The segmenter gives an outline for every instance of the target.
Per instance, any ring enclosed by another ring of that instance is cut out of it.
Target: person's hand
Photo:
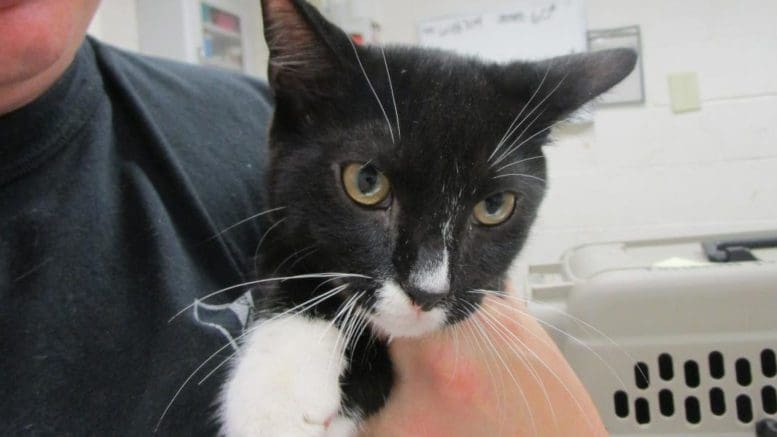
[[[397,377],[396,384],[386,406],[363,426],[362,435],[371,437],[418,436],[439,437],[506,436],[607,436],[606,432],[595,407],[585,389],[551,339],[518,299],[489,297],[479,311],[468,320],[444,332],[420,339],[398,339],[389,346]]]

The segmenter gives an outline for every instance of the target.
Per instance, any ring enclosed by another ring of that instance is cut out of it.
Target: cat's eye
[[[390,193],[390,185],[388,179],[371,164],[350,163],[343,168],[342,173],[342,182],[346,193],[352,200],[359,204],[367,206],[377,206],[386,199]]]
[[[516,199],[515,194],[508,192],[502,192],[490,196],[477,204],[474,209],[473,214],[474,218],[480,223],[487,226],[494,226],[505,222],[511,215],[515,207]]]

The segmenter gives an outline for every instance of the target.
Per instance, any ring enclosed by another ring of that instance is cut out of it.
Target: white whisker
[[[281,261],[275,268],[272,273],[273,275],[277,274],[282,267],[288,262],[292,260],[295,257],[311,249],[315,249],[315,245],[310,245],[296,251]]]
[[[354,294],[347,300],[346,304],[333,321],[342,313],[343,314],[343,318],[339,328],[337,338],[333,347],[334,347],[326,368],[331,368],[332,363],[338,352],[339,351],[346,353],[348,338],[347,338],[350,320],[356,301],[358,294]]]
[[[508,334],[528,351],[532,352],[525,344],[502,323],[496,317],[492,315],[482,306],[477,315],[494,330],[494,331],[505,343],[508,347],[527,369],[531,375],[539,385],[547,403],[554,421],[555,426],[558,428],[558,422],[556,413],[545,385],[542,379],[526,356],[518,350],[515,347],[509,340]],[[534,355],[542,362],[536,354]]]
[[[532,408],[522,388],[520,383],[494,344],[487,332],[477,318],[473,318],[471,319],[496,356],[499,361],[514,383],[523,402],[529,413],[528,415],[534,435],[538,435],[538,430],[535,422]]]
[[[539,102],[537,104],[525,117],[524,120],[528,119],[536,111],[556,92],[563,83],[567,77],[568,73],[562,77],[554,88]],[[509,156],[503,153],[492,165],[497,165],[505,156]],[[538,118],[542,113],[542,111],[532,122]],[[518,138],[520,139],[520,134]]]
[[[285,207],[278,207],[272,209],[266,210],[242,220],[220,231],[206,240],[204,241],[207,242],[217,238],[223,234],[243,224],[265,215],[268,214],[285,209]]]
[[[154,428],[154,433],[156,433],[161,425],[162,421],[177,398],[186,386],[203,367],[211,360],[217,355],[224,350],[233,344],[229,342],[217,350],[203,361],[184,381],[174,394],[172,398],[163,411]]]
[[[581,413],[587,422],[590,430],[595,430],[594,424],[590,420],[585,410],[579,400],[564,381],[553,368],[549,365],[532,349],[516,335],[512,332],[494,315],[490,314],[486,311],[482,311],[483,314],[500,325],[502,332],[508,335],[543,365],[560,384],[570,397],[575,403],[577,408]],[[494,307],[494,309],[501,317],[506,315]],[[556,420],[556,416],[553,410],[552,404],[550,403],[554,418],[554,423]],[[532,332],[529,330],[525,330],[525,332]],[[548,344],[546,341],[542,343]],[[544,390],[544,383],[543,385],[543,392]]]
[[[383,114],[389,130],[392,142],[395,144],[395,140],[392,126],[390,120],[382,102],[378,94],[368,76],[365,68],[359,56],[357,47],[353,41],[349,36],[348,40],[352,47],[357,61],[360,68],[369,87],[377,101],[381,111]]]
[[[365,318],[358,307],[358,300],[365,294],[362,291],[355,300],[354,303],[354,321],[350,324],[352,325],[349,331],[349,336],[348,340],[345,345],[344,350],[348,350],[349,347],[353,349],[358,341],[358,334],[365,322]]]
[[[485,344],[483,336],[475,327],[475,322],[471,312],[462,326],[468,328],[470,335],[464,337],[471,349],[472,349],[471,343],[469,339],[472,338],[480,351],[481,355],[486,358],[485,363],[490,377],[493,393],[497,395],[497,407],[499,416],[503,421],[507,412],[505,405],[507,393],[502,389],[503,383],[501,376],[498,381],[490,366],[493,364],[494,368],[498,370],[499,364],[494,354],[484,350],[484,346],[481,346],[481,338]],[[478,309],[473,305],[468,306],[476,311]]]
[[[299,304],[280,313],[274,315],[270,318],[265,320],[261,320],[262,323],[273,321],[285,315],[292,313],[302,313],[338,294],[349,287],[350,284],[344,284],[329,290],[321,295],[315,296]]]
[[[386,71],[394,109],[396,121],[397,133],[397,137],[400,142],[401,140],[401,130],[397,104],[391,76],[388,66],[384,48],[382,46],[380,47]]]
[[[315,253],[320,249],[317,248],[313,248],[313,249],[303,254],[290,264],[288,268],[288,271],[293,271],[295,266],[301,262],[308,257]]]
[[[480,355],[486,358],[485,363],[487,372],[488,372],[493,392],[498,395],[499,408],[500,412],[504,409],[504,398],[505,394],[503,390],[500,390],[500,386],[491,367],[494,358],[491,353],[487,353],[481,343],[480,335],[475,331],[472,320],[471,318],[461,325],[468,329],[469,335],[464,337],[471,350],[473,342],[480,352]]]
[[[452,341],[454,345],[454,363],[453,370],[450,376],[449,383],[454,378],[457,373],[459,361],[460,346],[459,343],[459,330],[461,329],[461,325],[457,323],[457,324],[450,326],[445,330],[448,334]]]
[[[270,226],[264,233],[260,239],[258,244],[257,245],[254,255],[255,258],[258,257],[259,251],[262,246],[263,243],[271,231],[278,226],[284,222],[287,218],[288,217],[283,217],[283,218],[279,220]]]
[[[536,156],[532,157],[518,160],[502,166],[497,169],[496,172],[498,173],[507,168],[516,165],[526,162],[539,159],[545,159],[545,157],[543,156]]]
[[[515,138],[507,149],[500,154],[494,161],[491,165],[491,167],[498,165],[502,161],[512,154],[518,148],[514,146],[523,136],[546,111],[544,110],[538,113],[525,127]],[[534,138],[537,134],[533,134],[531,138]],[[523,141],[518,147],[519,147],[525,143]]]
[[[536,96],[542,87],[547,77],[550,70],[550,64],[545,72],[545,73],[538,86],[533,93],[529,99],[515,118],[512,122],[503,136],[498,143],[496,147],[488,158],[489,162],[499,150],[506,142],[509,137],[518,129],[525,119],[520,121],[522,122],[518,124],[519,125],[514,127],[515,123],[520,119],[524,112],[528,107]]]
[[[330,328],[335,326],[338,320],[347,310],[349,305],[351,301],[355,299],[355,295],[352,295],[339,305],[337,312],[328,325]],[[326,330],[324,330],[319,338],[318,342],[320,343],[323,339],[326,334]]]
[[[545,184],[548,182],[543,178],[532,175],[525,174],[519,173],[511,173],[509,174],[503,174],[494,176],[493,179],[505,178],[506,177],[522,177],[531,179],[536,180]]]
[[[496,161],[495,160],[494,165],[503,160],[518,150],[524,145],[533,139],[542,134],[549,131],[565,120],[559,120],[544,128],[536,132],[518,144],[509,148],[507,152]],[[517,140],[520,139],[520,135]]]
[[[227,363],[236,356],[239,352],[237,350],[231,354],[225,359],[223,360],[209,372],[202,378],[198,381],[197,386],[201,385]]]
[[[188,305],[172,316],[168,321],[168,324],[198,303],[220,294],[228,291],[242,287],[276,281],[283,282],[290,280],[299,279],[333,278],[343,278],[345,277],[352,278],[373,279],[370,277],[365,275],[344,273],[318,273],[316,274],[306,274],[290,276],[269,278],[245,282],[221,289],[208,294],[198,299],[193,303]]]
[[[356,313],[360,321],[355,331],[354,338],[353,346],[354,350],[359,340],[364,334],[368,329],[369,324],[369,320],[366,314],[361,308],[357,307],[356,309]]]
[[[313,289],[311,293],[314,294],[322,287],[326,284],[332,282],[334,282],[342,278],[338,276],[337,277],[333,277],[324,281],[323,281]]]
[[[505,308],[516,312],[531,317],[542,325],[565,336],[584,348],[595,356],[612,374],[617,380],[621,386],[625,388],[626,384],[615,370],[604,358],[604,357],[584,342],[566,331],[544,320],[535,317],[528,312],[505,304],[496,300],[492,300],[492,302]],[[547,309],[576,321],[586,324],[597,334],[608,340],[619,350],[631,360],[635,362],[638,361],[634,358],[608,336],[596,328],[586,322],[555,308],[548,306]],[[517,296],[507,295],[489,290],[484,290],[472,290],[469,292],[502,297],[508,299],[512,299],[525,304],[531,303],[528,299],[524,299]]]
[[[362,294],[360,293],[354,300],[353,306],[349,320],[349,325],[347,331],[346,343],[344,345],[344,351],[348,349],[354,339],[356,328],[361,319],[359,317],[360,315],[357,307],[358,305],[358,301]]]

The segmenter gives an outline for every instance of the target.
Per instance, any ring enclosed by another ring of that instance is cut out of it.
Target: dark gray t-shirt
[[[168,324],[170,317],[209,292],[251,279],[253,251],[261,236],[259,221],[250,220],[220,234],[224,229],[261,211],[260,193],[266,132],[271,112],[271,98],[265,84],[236,75],[132,55],[87,38],[73,64],[51,90],[27,106],[0,118],[0,435],[151,435],[164,409],[190,374],[227,342],[228,322],[220,322],[219,304],[230,302],[245,291],[239,288],[210,299],[196,312],[190,309]],[[215,401],[223,376],[219,371],[200,386],[198,381],[234,351],[228,346],[200,370],[181,391],[159,427],[158,435],[210,435],[214,434]],[[204,320],[203,311],[217,315],[211,320]]]

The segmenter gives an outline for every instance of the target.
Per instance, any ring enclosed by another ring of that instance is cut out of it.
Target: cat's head
[[[483,295],[472,290],[499,290],[506,272],[521,249],[546,189],[546,168],[541,148],[553,124],[623,79],[635,65],[635,54],[628,49],[568,56],[535,63],[522,62],[500,65],[441,51],[406,47],[355,46],[342,30],[327,21],[303,0],[263,0],[265,34],[270,50],[269,78],[276,98],[276,111],[270,133],[271,158],[268,185],[269,207],[285,207],[273,241],[287,246],[287,252],[311,250],[303,263],[321,272],[345,272],[368,276],[372,279],[348,279],[350,285],[344,296],[356,296],[357,305],[369,314],[373,327],[391,336],[417,336],[464,318],[478,306]]]

